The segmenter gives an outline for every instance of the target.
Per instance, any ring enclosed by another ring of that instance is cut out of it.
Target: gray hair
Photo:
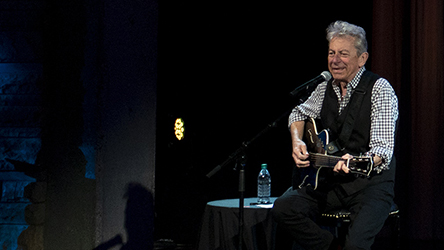
[[[332,39],[336,37],[351,36],[355,38],[355,46],[357,50],[358,54],[358,56],[365,52],[367,52],[368,47],[366,37],[366,33],[364,29],[362,27],[355,25],[349,23],[344,21],[338,21],[331,23],[326,30],[327,32],[327,39],[329,43]]]

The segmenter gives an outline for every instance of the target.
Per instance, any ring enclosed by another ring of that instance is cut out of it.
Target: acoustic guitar
[[[329,131],[325,129],[318,132],[316,122],[312,117],[305,121],[304,138],[304,142],[306,143],[309,154],[310,167],[301,168],[301,172],[303,180],[299,187],[307,185],[312,185],[317,190],[319,183],[322,178],[321,177],[323,171],[331,171],[339,161],[344,161],[350,170],[349,174],[354,174],[360,176],[370,177],[374,165],[373,158],[369,156],[355,156],[351,159],[345,160],[337,156],[327,155],[327,148],[330,142],[330,138]]]

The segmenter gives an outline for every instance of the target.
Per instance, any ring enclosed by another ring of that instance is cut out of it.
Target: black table
[[[198,245],[198,250],[236,250],[238,245],[238,233],[239,199],[229,199],[227,200],[220,200],[208,202],[204,213],[200,235]],[[248,250],[269,250],[274,249],[274,243],[275,239],[274,234],[276,226],[271,216],[271,206],[265,208],[257,205],[249,205],[252,203],[257,203],[257,198],[246,198],[244,201],[244,245],[243,249]],[[271,202],[275,201],[277,197],[271,197]]]

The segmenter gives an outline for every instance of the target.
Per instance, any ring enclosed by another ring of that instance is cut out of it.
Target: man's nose
[[[332,59],[332,62],[335,63],[340,63],[341,62],[340,55],[339,54],[335,54]]]

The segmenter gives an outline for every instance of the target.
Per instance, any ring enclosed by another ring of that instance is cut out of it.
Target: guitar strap
[[[364,97],[369,89],[369,87],[374,85],[374,84],[380,77],[376,74],[369,71],[365,71],[361,77],[361,79],[358,85],[352,94],[351,99],[347,106],[348,106],[345,111],[347,112],[345,116],[341,115],[337,116],[335,120],[330,127],[336,129],[330,129],[334,131],[338,131],[342,123],[342,128],[340,133],[337,139],[331,142],[327,145],[327,150],[328,154],[334,154],[340,151],[342,151],[347,147],[350,137],[355,126],[355,122],[360,112]]]

